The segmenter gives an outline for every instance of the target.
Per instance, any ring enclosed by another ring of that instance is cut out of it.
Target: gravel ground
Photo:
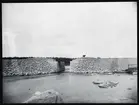
[[[48,89],[53,89],[57,91],[62,94],[62,97],[65,103],[136,103],[137,101],[137,75],[119,74],[110,75],[106,75],[92,74],[92,76],[83,75],[68,73],[63,73],[61,74],[55,74],[50,76],[46,76],[34,78],[30,78],[26,79],[22,77],[4,77],[3,80],[3,95],[4,103],[20,103],[25,101],[31,97],[36,91],[38,91],[42,92],[47,90]],[[111,88],[100,88],[96,85],[92,83],[95,79],[106,80],[116,81],[120,83],[115,87]],[[13,81],[9,81],[11,78],[12,80]],[[12,79],[14,78],[16,78],[17,79]]]

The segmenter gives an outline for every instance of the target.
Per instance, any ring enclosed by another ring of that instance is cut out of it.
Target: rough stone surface
[[[110,88],[116,87],[119,82],[115,82],[108,81],[104,82],[98,85],[100,88],[105,88],[112,87]]]
[[[95,84],[99,84],[103,83],[103,81],[97,80],[92,82]]]
[[[28,100],[23,103],[63,103],[63,100],[60,94],[54,90],[47,90],[47,91],[40,93],[41,92],[37,92],[37,95],[35,92],[34,96],[33,96]]]
[[[108,82],[104,82],[104,83],[97,85],[101,88],[108,88],[109,86]]]
[[[53,59],[45,58],[41,58],[37,57],[39,58],[29,58],[25,59],[27,58],[23,59],[2,59],[3,63],[3,76],[9,76],[22,75],[22,76],[26,75],[26,76],[30,75],[45,74],[51,73],[53,72],[57,72],[57,67],[58,69],[57,62]]]
[[[38,91],[34,93],[36,94],[34,95],[40,95],[42,93]]]
[[[121,72],[123,70],[128,69],[128,64],[137,64],[137,59],[135,58],[101,58],[97,59],[99,58],[85,57],[81,57],[83,58],[78,58],[74,60],[72,60],[70,65],[71,67],[71,72],[78,72],[76,71],[85,73],[89,72],[87,73],[104,73],[108,74],[108,73],[110,74],[112,72]]]

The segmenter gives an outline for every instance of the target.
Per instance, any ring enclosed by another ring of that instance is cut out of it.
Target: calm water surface
[[[3,82],[3,90],[4,102],[16,103],[20,103],[25,101],[31,97],[36,91],[38,91],[42,92],[47,90],[48,89],[54,89],[60,93],[61,93],[65,103],[79,102],[84,103],[82,102],[89,103],[115,103],[135,102],[135,99],[134,99],[137,95],[137,75],[119,74],[121,75],[116,74],[112,75],[108,75],[92,74],[92,76],[83,75],[68,73],[63,73],[61,74],[57,74],[49,76],[45,76],[36,78],[28,79],[22,79],[14,81],[7,81],[11,78],[15,78],[15,77],[4,77]],[[118,87],[110,88],[100,88],[96,85],[92,83],[92,81],[97,79],[104,80],[109,80],[118,82],[120,83],[116,86]],[[128,88],[131,88],[131,90],[126,89]],[[16,78],[20,78],[21,77],[17,77]]]

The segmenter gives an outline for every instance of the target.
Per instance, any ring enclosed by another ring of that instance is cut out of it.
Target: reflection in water
[[[70,73],[62,73],[58,75],[47,76],[38,78],[30,79],[26,79],[15,81],[7,82],[5,81],[3,91],[5,96],[10,97],[9,103],[10,102],[23,102],[33,95],[32,94],[36,92],[37,91],[44,91],[48,89],[54,89],[62,94],[63,94],[62,97],[64,100],[64,102],[97,102],[97,103],[101,102],[105,103],[104,102],[110,103],[108,102],[135,102],[137,91],[137,77],[136,75],[120,74],[120,76],[114,75],[98,75],[96,74],[91,76],[81,75],[78,74],[78,75]],[[92,82],[97,79],[107,81],[107,80],[119,82],[120,83],[116,86],[117,87],[104,89],[105,88],[99,88],[96,84],[95,86]],[[126,89],[128,88],[133,88],[130,90]],[[132,96],[133,98],[133,99],[131,98]],[[123,99],[126,98],[126,100]],[[6,78],[4,78],[5,79],[6,81]],[[127,81],[129,82],[124,82]]]
[[[58,73],[56,76],[56,80],[62,80],[64,77],[65,79],[65,77],[64,73]]]

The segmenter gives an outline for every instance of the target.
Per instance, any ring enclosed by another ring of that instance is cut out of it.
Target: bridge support
[[[58,73],[66,71],[65,70],[65,63],[62,61],[58,61]]]

